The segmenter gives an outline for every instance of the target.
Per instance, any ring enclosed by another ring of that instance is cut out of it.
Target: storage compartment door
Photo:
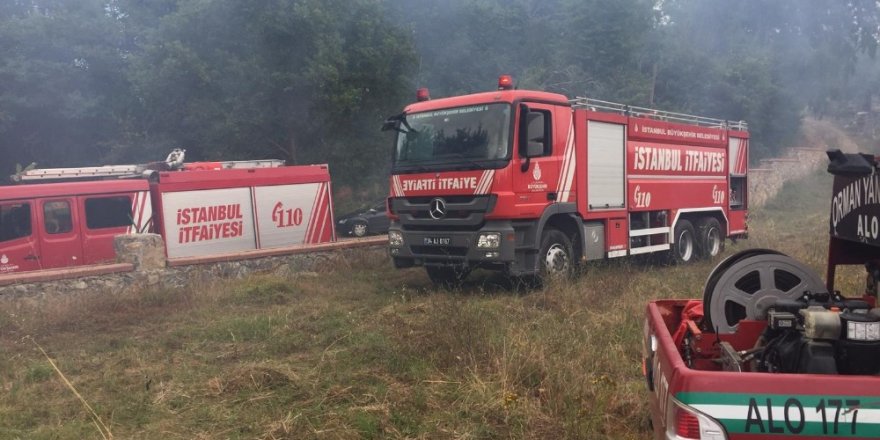
[[[168,258],[203,256],[237,252],[256,248],[251,192],[250,188],[237,188],[172,192],[162,193],[163,219]]]
[[[270,248],[303,244],[313,244],[333,241],[333,223],[330,200],[329,182],[258,187],[254,188],[255,196],[260,248]]]
[[[589,210],[618,209],[625,208],[625,125],[594,121],[588,121],[587,164],[587,181],[588,203]]]

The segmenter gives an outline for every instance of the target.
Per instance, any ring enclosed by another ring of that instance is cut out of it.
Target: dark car
[[[386,205],[384,200],[368,209],[358,211],[344,215],[338,218],[336,224],[337,234],[342,235],[360,237],[375,234],[384,234],[388,232],[390,221],[386,214]]]

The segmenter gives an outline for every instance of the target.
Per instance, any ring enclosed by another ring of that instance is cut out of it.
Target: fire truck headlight
[[[403,245],[403,234],[399,231],[389,231],[388,235],[389,239],[389,246],[394,247],[399,247]]]
[[[496,232],[494,233],[486,233],[480,234],[477,243],[477,247],[483,249],[495,249],[500,248],[501,234]]]

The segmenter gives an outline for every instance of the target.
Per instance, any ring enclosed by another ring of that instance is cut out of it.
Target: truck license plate
[[[449,245],[452,240],[448,237],[425,237],[423,240],[424,245],[433,246],[438,246]]]

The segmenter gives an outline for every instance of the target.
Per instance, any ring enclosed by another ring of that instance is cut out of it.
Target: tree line
[[[0,173],[5,175],[33,161],[44,167],[157,161],[174,147],[187,148],[188,160],[279,158],[295,163],[329,163],[336,186],[382,185],[388,172],[391,135],[378,131],[382,121],[413,100],[416,87],[427,86],[435,97],[493,89],[498,74],[513,74],[519,86],[750,123],[754,159],[769,155],[791,142],[804,115],[835,117],[871,110],[880,75],[875,59],[880,11],[875,0],[753,0],[742,2],[715,0],[274,0],[251,2],[230,0],[8,0],[0,4]]]

